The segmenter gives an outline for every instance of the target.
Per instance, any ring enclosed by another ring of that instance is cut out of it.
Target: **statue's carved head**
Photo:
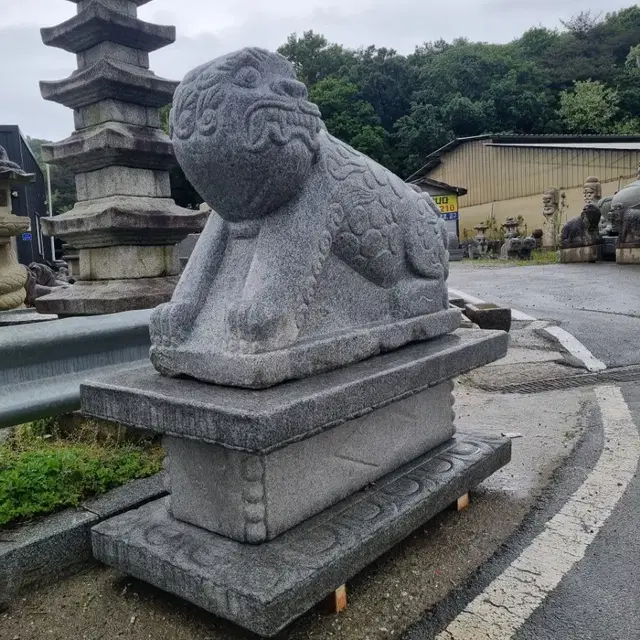
[[[602,195],[602,185],[597,177],[592,176],[587,178],[586,182],[583,188],[584,202],[587,203],[595,203],[601,199]]]
[[[177,158],[186,175],[203,198],[222,216],[231,220],[250,219],[266,215],[292,198],[300,188],[317,159],[319,145],[318,136],[323,127],[318,107],[309,102],[306,85],[296,80],[292,65],[282,56],[257,48],[248,48],[222,57],[195,69],[186,76],[176,91],[170,120],[171,134]]]
[[[551,187],[545,191],[542,196],[543,208],[543,213],[546,217],[550,217],[554,215],[558,210],[560,201],[560,194],[559,190],[555,187]]]

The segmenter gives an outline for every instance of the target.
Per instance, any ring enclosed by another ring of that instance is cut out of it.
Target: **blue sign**
[[[30,232],[26,232],[22,234],[22,240],[25,241],[31,241],[32,239],[32,235]]]
[[[456,221],[459,219],[458,212],[452,212],[448,213],[442,213],[440,217],[444,220],[449,220]]]

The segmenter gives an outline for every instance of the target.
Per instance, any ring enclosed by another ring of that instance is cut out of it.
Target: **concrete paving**
[[[547,320],[562,327],[583,343],[592,353],[609,367],[616,367],[640,364],[640,339],[630,340],[628,336],[640,336],[640,266],[609,263],[515,267],[475,267],[469,262],[451,264],[450,286],[478,298],[512,307],[541,320]]]

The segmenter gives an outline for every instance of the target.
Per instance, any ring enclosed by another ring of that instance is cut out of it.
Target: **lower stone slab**
[[[616,251],[616,262],[619,264],[640,264],[640,246],[636,247],[624,247],[618,247]]]
[[[386,476],[370,488],[359,492],[275,539],[260,545],[243,544],[179,521],[169,515],[166,500],[159,500],[101,523],[92,529],[93,556],[107,564],[174,594],[262,636],[273,636],[420,526],[507,463],[511,457],[511,442],[507,439],[485,436],[458,435],[443,445]]]
[[[560,263],[590,263],[597,262],[602,260],[602,254],[603,250],[602,245],[592,245],[592,246],[564,248],[560,250]]]
[[[102,315],[134,310],[151,309],[170,300],[178,279],[177,275],[154,278],[132,278],[124,280],[97,280],[77,281],[74,285],[57,290],[36,300],[36,308],[39,313],[48,314],[57,314],[61,316]]]

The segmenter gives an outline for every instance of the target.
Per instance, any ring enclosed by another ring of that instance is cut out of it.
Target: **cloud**
[[[230,0],[220,3],[209,0],[183,0],[177,12],[175,0],[153,0],[139,9],[141,19],[178,26],[178,41],[172,45],[151,55],[151,69],[159,75],[180,80],[188,70],[219,55],[247,45],[255,45],[274,49],[284,42],[290,33],[312,29],[323,34],[331,41],[355,48],[372,44],[394,48],[403,53],[410,53],[416,45],[441,38],[448,40],[461,36],[474,40],[508,42],[533,25],[558,26],[560,19],[565,19],[585,8],[580,0],[535,0],[437,0],[304,0]],[[20,0],[3,7],[3,27],[0,31],[0,59],[12,62],[3,64],[0,78],[1,86],[9,88],[9,95],[0,101],[0,124],[19,124],[25,134],[56,140],[66,137],[73,130],[73,117],[70,109],[42,100],[39,90],[39,80],[65,78],[76,68],[73,54],[43,46],[38,27],[54,25],[72,16],[75,10],[74,4],[55,0]],[[626,5],[618,0],[592,0],[590,8],[596,13],[616,10]]]

